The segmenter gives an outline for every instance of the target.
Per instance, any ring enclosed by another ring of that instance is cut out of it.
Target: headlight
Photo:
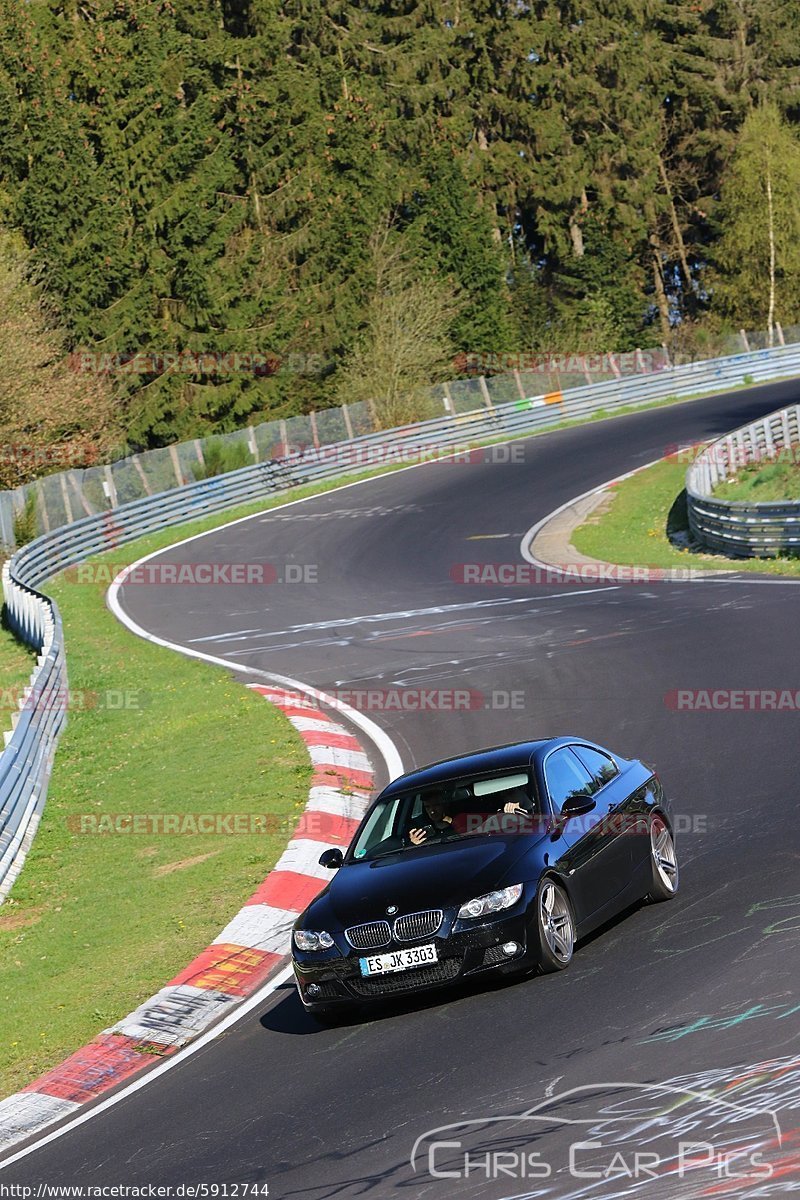
[[[516,884],[500,890],[491,892],[471,900],[460,907],[458,914],[458,919],[473,919],[485,916],[513,906],[520,898],[523,888],[523,884]]]
[[[306,951],[310,951],[325,950],[331,948],[334,944],[334,940],[328,931],[316,931],[294,930],[294,942],[297,948]]]

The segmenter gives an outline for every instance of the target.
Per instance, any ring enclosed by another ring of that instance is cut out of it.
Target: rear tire
[[[652,902],[662,902],[673,898],[679,887],[679,869],[672,832],[664,819],[658,812],[651,816],[649,827],[649,854],[651,873],[651,881],[647,896]]]
[[[565,891],[551,878],[547,877],[540,883],[536,900],[536,926],[539,944],[539,972],[545,974],[565,969],[572,959],[575,940],[575,925],[570,901]]]

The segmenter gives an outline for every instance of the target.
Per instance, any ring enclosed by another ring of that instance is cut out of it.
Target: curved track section
[[[512,985],[489,984],[388,1009],[361,1023],[325,1030],[303,1014],[291,986],[158,1081],[6,1169],[2,1182],[86,1184],[268,1184],[270,1197],[315,1200],[336,1196],[598,1197],[783,1196],[797,1186],[799,1080],[796,946],[800,919],[795,781],[798,714],[790,711],[679,711],[673,701],[677,690],[796,689],[800,641],[796,586],[754,577],[653,585],[497,587],[461,583],[464,563],[516,563],[525,529],[571,497],[667,452],[674,444],[708,438],[796,399],[796,385],[783,383],[567,430],[519,443],[515,456],[489,449],[482,463],[438,463],[394,474],[255,517],[162,552],[155,563],[271,562],[288,582],[237,587],[125,586],[119,600],[134,622],[170,642],[253,671],[289,675],[363,705],[397,743],[406,767],[482,745],[572,731],[656,763],[680,817],[681,892],[668,906],[637,908],[580,948],[568,972]],[[392,698],[417,688],[420,709],[397,711]]]

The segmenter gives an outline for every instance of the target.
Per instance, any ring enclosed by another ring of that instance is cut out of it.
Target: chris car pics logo
[[[772,1178],[775,1168],[769,1159],[782,1142],[776,1111],[738,1101],[722,1099],[714,1088],[676,1081],[660,1084],[605,1082],[579,1086],[546,1098],[524,1111],[467,1118],[425,1131],[415,1140],[409,1160],[413,1175],[427,1179],[430,1188],[443,1196],[458,1181],[477,1185],[496,1180],[500,1188],[513,1182],[555,1180],[570,1187],[563,1200],[598,1194],[595,1189],[613,1184],[630,1186],[653,1179],[757,1186]]]

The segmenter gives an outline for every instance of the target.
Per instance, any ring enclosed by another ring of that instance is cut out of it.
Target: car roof
[[[389,784],[381,795],[386,797],[414,788],[444,783],[455,778],[507,769],[526,769],[534,755],[541,757],[548,750],[557,746],[586,740],[571,736],[561,736],[507,744],[483,749],[469,754],[441,760],[400,776]]]

